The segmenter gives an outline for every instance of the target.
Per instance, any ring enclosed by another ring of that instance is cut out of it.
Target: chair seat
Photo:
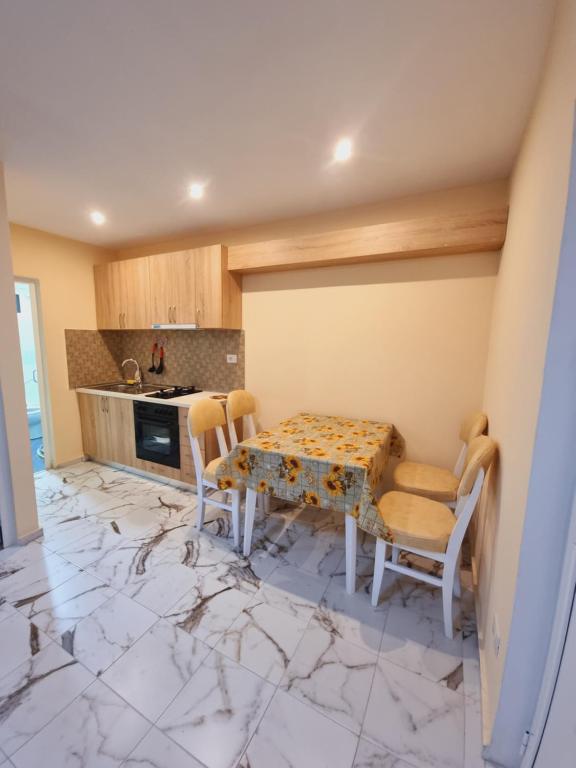
[[[448,507],[441,503],[424,497],[397,491],[391,491],[383,495],[380,500],[378,506],[379,513],[384,523],[391,531],[394,543],[399,545],[436,552],[445,552],[449,541],[450,535],[456,523],[456,518],[454,514]]]
[[[218,480],[216,476],[217,469],[224,460],[225,457],[217,457],[209,462],[206,466],[203,473],[203,480],[216,486],[218,485]],[[237,481],[234,487],[235,490],[244,490],[244,483]]]
[[[429,465],[410,462],[402,462],[394,470],[394,483],[397,490],[402,492],[420,495],[440,502],[451,502],[456,500],[459,481],[457,477],[449,470]]]

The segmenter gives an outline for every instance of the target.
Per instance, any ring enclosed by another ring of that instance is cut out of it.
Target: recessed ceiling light
[[[194,182],[189,187],[189,196],[192,198],[197,200],[202,198],[204,196],[205,186],[204,184],[198,182]]]
[[[334,161],[339,162],[345,162],[351,157],[352,153],[352,143],[351,139],[347,138],[342,138],[335,145],[333,153],[333,157]]]
[[[106,221],[106,216],[100,211],[95,210],[89,213],[90,217],[93,224],[99,226],[103,225]]]

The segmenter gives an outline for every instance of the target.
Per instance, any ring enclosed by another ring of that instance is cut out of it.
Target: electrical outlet
[[[501,639],[498,620],[496,614],[493,615],[492,630],[492,635],[494,653],[497,658],[500,652]]]
[[[226,359],[228,364],[237,364],[237,355],[235,354],[227,354]]]

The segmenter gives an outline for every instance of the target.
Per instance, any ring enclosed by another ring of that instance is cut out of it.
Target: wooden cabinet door
[[[90,457],[96,457],[97,453],[97,438],[99,411],[98,397],[86,394],[78,394],[78,399],[81,425],[83,449],[85,454]]]
[[[133,400],[108,396],[107,400],[106,413],[108,421],[108,460],[129,466],[134,466],[136,461],[133,407]]]
[[[95,265],[94,271],[97,325],[98,329],[118,329],[122,327],[121,323],[122,317],[121,298],[119,292],[119,282],[117,278],[118,270],[116,266],[117,262],[112,262],[108,264]]]
[[[196,296],[196,281],[194,251],[183,251],[171,254],[170,266],[175,295],[174,302],[173,322],[182,323],[198,323],[198,308]]]
[[[173,308],[177,301],[172,265],[172,254],[157,254],[149,257],[150,300],[151,310],[151,319],[153,323],[169,323],[174,322],[172,318]]]
[[[121,297],[122,311],[122,327],[130,329],[149,329],[152,323],[150,305],[150,283],[149,260],[147,256],[142,258],[131,259],[115,262],[117,269],[113,274]]]
[[[86,455],[92,458],[110,461],[111,441],[108,413],[108,402],[111,398],[103,396],[78,394],[81,421],[83,448]]]
[[[201,328],[222,328],[222,246],[209,246],[196,249],[191,252],[194,258],[196,285],[195,290],[198,321]]]

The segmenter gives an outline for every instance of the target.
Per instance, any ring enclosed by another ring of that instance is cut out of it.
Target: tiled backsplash
[[[120,367],[123,360],[131,357],[137,360],[141,368],[143,380],[148,383],[194,385],[202,389],[225,391],[244,387],[244,331],[222,330],[203,330],[199,331],[171,330],[158,332],[152,330],[130,331],[103,331],[65,330],[69,384],[70,388],[122,379]],[[151,352],[154,341],[163,342],[165,347],[164,372],[159,375],[148,371],[151,365]],[[227,364],[226,354],[237,354],[238,364]]]

